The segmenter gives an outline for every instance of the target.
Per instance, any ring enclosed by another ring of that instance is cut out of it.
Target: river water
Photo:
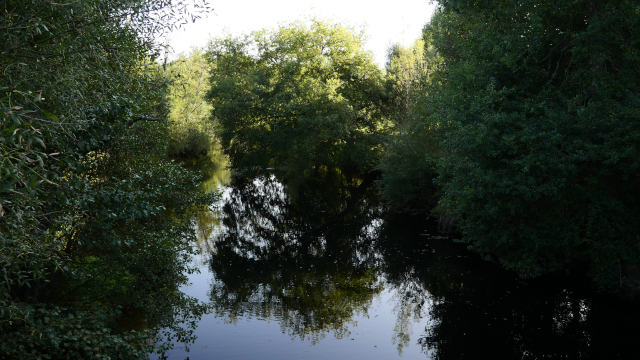
[[[195,219],[201,253],[192,260],[200,272],[189,276],[190,283],[182,289],[185,293],[211,305],[211,311],[200,319],[195,329],[197,340],[191,345],[178,344],[164,355],[168,359],[459,359],[473,358],[538,359],[639,359],[640,319],[637,304],[612,298],[582,285],[579,279],[552,277],[527,282],[466,251],[453,237],[439,234],[437,224],[425,218],[386,213],[376,199],[374,187],[365,183],[345,181],[340,175],[324,173],[284,182],[274,175],[229,180],[226,176],[208,181],[208,187],[220,190],[220,199]]]

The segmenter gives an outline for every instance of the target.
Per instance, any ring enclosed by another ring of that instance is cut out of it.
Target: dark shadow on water
[[[403,295],[401,299],[404,307],[410,307],[415,312],[420,312],[419,307],[428,305],[429,309],[425,313],[429,323],[419,341],[425,352],[435,359],[474,359],[478,358],[525,359],[640,359],[640,352],[637,345],[640,332],[640,312],[636,304],[598,293],[584,284],[582,279],[550,277],[525,281],[491,263],[483,261],[446,237],[437,236],[433,226],[425,228],[425,222],[413,219],[397,218],[385,221],[377,246],[384,259],[383,271],[388,279]]]

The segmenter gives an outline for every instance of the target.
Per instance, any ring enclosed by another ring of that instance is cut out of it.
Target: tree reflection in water
[[[444,359],[476,358],[486,355],[492,358],[548,359],[614,359],[639,358],[635,336],[640,333],[638,310],[634,303],[613,299],[580,285],[580,280],[554,277],[525,281],[468,252],[460,245],[438,234],[436,225],[417,219],[385,213],[375,200],[373,187],[360,181],[347,182],[338,172],[323,172],[283,184],[273,175],[256,177],[250,180],[234,179],[224,197],[219,226],[209,241],[210,266],[214,274],[211,295],[216,314],[231,322],[242,316],[278,320],[283,331],[295,337],[316,342],[329,334],[342,338],[348,335],[357,315],[367,314],[374,298],[385,288],[394,295],[396,318],[393,339],[400,354],[405,346],[421,346],[427,358]],[[413,321],[425,323],[424,334],[409,334]]]
[[[434,226],[425,230],[424,221],[415,222],[405,219],[386,219],[376,246],[384,258],[382,269],[389,283],[399,293],[399,321],[410,314],[425,317],[426,330],[419,340],[424,352],[432,359],[462,359],[483,357],[511,359],[640,359],[636,337],[640,332],[640,315],[636,304],[597,293],[580,283],[580,279],[549,277],[531,281],[525,281],[470,253],[445,238],[435,235]]]
[[[273,176],[258,177],[250,181],[236,179],[223,206],[223,220],[219,235],[214,239],[210,265],[215,274],[211,295],[217,313],[232,321],[239,316],[253,316],[278,319],[285,332],[315,342],[329,333],[341,338],[349,334],[349,327],[355,314],[366,314],[374,295],[382,290],[371,244],[374,237],[377,211],[367,202],[370,186],[354,183],[345,185],[340,173],[324,173],[289,188],[286,193],[283,185]]]

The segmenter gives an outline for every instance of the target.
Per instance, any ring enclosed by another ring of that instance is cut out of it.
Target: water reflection
[[[364,196],[368,190],[357,185],[343,187],[340,192],[333,191],[340,174],[324,174],[310,179],[287,192],[274,175],[247,180],[237,179],[227,194],[223,209],[221,230],[213,242],[210,264],[216,279],[212,286],[211,297],[217,313],[231,322],[238,317],[250,315],[265,319],[278,319],[284,332],[316,342],[329,333],[340,339],[348,334],[353,316],[366,314],[373,297],[382,290],[371,244],[375,232],[375,211],[362,211],[368,199]]]
[[[467,251],[462,246],[439,234],[437,226],[422,218],[392,217],[376,201],[374,188],[367,181],[345,179],[339,172],[318,172],[294,179],[279,179],[274,173],[249,179],[235,178],[224,188],[220,202],[198,218],[198,229],[208,229],[201,235],[201,243],[206,252],[208,279],[204,284],[218,320],[201,326],[202,358],[216,357],[297,359],[302,358],[356,358],[387,359],[397,357],[444,359],[461,359],[478,357],[532,359],[610,359],[640,358],[636,343],[640,328],[640,317],[637,303],[615,300],[587,288],[577,279],[546,278],[533,281],[524,281]],[[267,321],[274,321],[291,341],[278,340],[278,347],[264,344],[252,353],[242,343],[226,348],[216,344],[232,326],[248,339],[263,338]],[[394,351],[383,351],[383,341],[395,347]],[[384,322],[368,322],[389,315],[394,318]],[[184,353],[174,358],[200,357]],[[362,323],[373,324],[378,328],[362,328]],[[314,344],[314,352],[305,344]]]
[[[199,167],[206,175],[206,179],[203,183],[204,190],[210,193],[216,191],[221,187],[229,184],[230,180],[229,161],[226,155],[222,151],[218,144],[207,156],[206,159],[201,159]]]
[[[638,306],[622,300],[615,300],[603,294],[594,293],[577,279],[550,277],[533,281],[524,281],[490,263],[483,261],[452,243],[449,239],[434,235],[434,226],[425,228],[424,222],[413,222],[406,219],[393,219],[385,222],[378,244],[384,258],[384,271],[389,281],[401,296],[399,318],[411,314],[425,318],[425,333],[418,339],[426,355],[434,359],[461,359],[483,357],[516,359],[631,359],[640,356],[637,345],[640,330]],[[427,311],[423,311],[425,304],[429,304]]]
[[[203,189],[208,193],[214,193],[225,187],[230,183],[231,175],[229,168],[229,160],[217,144],[206,156],[191,160],[190,166],[200,169],[206,179],[202,183]],[[219,209],[213,204],[196,212],[194,220],[196,233],[198,244],[206,253],[210,252],[208,248],[208,240],[212,237],[215,230],[219,228],[221,215]]]

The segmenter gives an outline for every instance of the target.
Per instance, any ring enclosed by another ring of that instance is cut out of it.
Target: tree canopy
[[[234,167],[275,167],[287,168],[292,172],[321,167],[344,169],[357,174],[369,171],[374,167],[380,150],[379,134],[386,124],[383,109],[385,94],[382,73],[363,49],[360,37],[342,26],[315,22],[310,26],[292,24],[273,31],[258,32],[244,38],[227,38],[214,41],[209,46],[208,55],[212,70],[209,98],[213,105],[213,114],[219,123],[218,136]]]
[[[426,30],[443,61],[443,67],[434,74],[424,124],[436,131],[440,151],[437,182],[442,192],[439,209],[456,220],[464,234],[462,239],[475,249],[525,276],[531,276],[586,265],[592,278],[604,286],[620,285],[631,268],[639,263],[640,199],[638,193],[640,156],[639,85],[640,58],[638,54],[640,8],[635,1],[600,2],[587,0],[554,2],[529,1],[445,1]]]

